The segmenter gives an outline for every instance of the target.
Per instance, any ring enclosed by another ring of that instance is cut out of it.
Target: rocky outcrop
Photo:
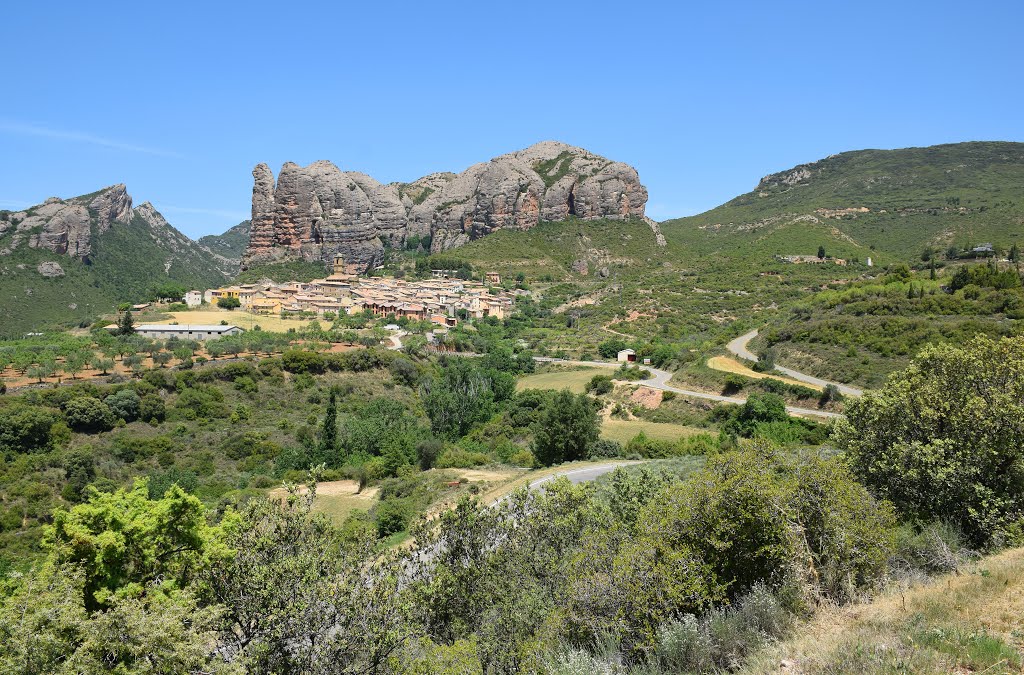
[[[92,237],[107,231],[114,222],[129,222],[132,212],[132,200],[122,183],[92,194],[67,200],[51,197],[42,204],[25,211],[8,214],[6,224],[13,225],[14,233],[10,243],[4,249],[9,252],[25,242],[31,248],[43,249],[81,259],[87,260],[92,251]]]
[[[585,219],[610,219],[643,218],[647,194],[634,168],[562,143],[545,142],[473,166],[460,174],[436,173],[406,184],[395,183],[384,185],[363,174],[342,171],[329,162],[320,161],[305,167],[286,162],[275,182],[269,166],[260,163],[254,170],[250,243],[243,258],[243,267],[294,259],[323,262],[328,268],[337,254],[343,256],[348,270],[360,273],[381,262],[386,246],[404,246],[409,237],[430,238],[432,252],[445,251],[501,229],[527,230],[541,221],[558,221],[573,217]]]
[[[65,273],[62,267],[58,263],[51,261],[46,261],[40,263],[37,267],[37,272],[42,276],[48,278],[54,278],[63,277]]]
[[[8,255],[22,246],[49,251],[90,263],[96,251],[98,241],[114,227],[131,228],[133,238],[148,240],[152,245],[149,250],[158,252],[165,273],[170,274],[172,266],[183,264],[207,269],[212,265],[225,277],[237,273],[238,262],[208,251],[171,226],[149,201],[133,208],[133,200],[122,183],[91,194],[64,200],[56,197],[49,198],[44,203],[19,212],[3,212],[0,216],[0,255]],[[64,276],[63,268],[55,262],[44,262],[37,269],[42,276]]]

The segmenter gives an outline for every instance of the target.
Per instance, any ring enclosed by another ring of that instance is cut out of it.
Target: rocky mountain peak
[[[25,243],[31,248],[45,249],[56,253],[87,260],[92,250],[93,224],[98,235],[109,229],[115,221],[127,222],[131,218],[132,200],[123,184],[117,184],[91,194],[66,200],[55,197],[48,198],[43,204],[8,215],[7,227],[0,229],[0,235],[4,234],[10,225],[14,225],[14,233],[10,240],[5,242],[0,254],[7,254]]]
[[[529,229],[542,220],[643,218],[648,194],[633,167],[598,156],[584,149],[554,141],[544,141],[473,166],[460,173],[434,173],[409,183],[382,184],[365,174],[341,170],[333,163],[321,160],[304,167],[286,161],[276,180],[267,164],[259,164],[253,169],[254,182],[250,242],[242,261],[244,267],[292,259],[332,263],[335,255],[342,255],[350,271],[362,272],[381,262],[385,245],[403,246],[408,237],[430,237],[432,252],[445,251],[500,229]]]

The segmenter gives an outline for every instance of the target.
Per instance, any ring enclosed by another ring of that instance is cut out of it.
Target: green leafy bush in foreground
[[[991,339],[981,335],[964,346],[937,345],[925,348],[907,369],[893,376],[885,387],[847,404],[847,419],[836,426],[835,440],[849,455],[856,474],[879,496],[891,501],[906,519],[922,524],[935,519],[947,521],[964,532],[972,546],[983,547],[996,543],[1021,541],[1024,512],[1024,338]]]

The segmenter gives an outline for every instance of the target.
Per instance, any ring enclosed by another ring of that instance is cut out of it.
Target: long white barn
[[[235,335],[240,333],[244,330],[233,325],[171,324],[143,324],[135,327],[135,332],[140,335],[153,338],[166,339],[173,337],[184,339],[202,340],[219,338],[228,335]]]

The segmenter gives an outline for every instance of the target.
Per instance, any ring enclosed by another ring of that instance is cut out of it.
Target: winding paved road
[[[727,403],[740,404],[745,403],[746,398],[731,397],[705,392],[680,388],[667,384],[673,375],[667,371],[645,365],[641,367],[651,372],[654,376],[648,380],[638,381],[637,384],[658,390],[674,392],[688,397]],[[599,361],[571,361],[546,357],[535,357],[536,361],[611,368],[617,368],[622,364]],[[823,418],[835,418],[842,417],[841,414],[813,409],[787,406],[786,411],[792,414],[802,416],[811,416]]]
[[[776,365],[775,369],[793,379],[818,386],[823,388],[828,385],[835,385],[842,394],[859,397],[863,394],[862,390],[839,383],[817,378],[782,366]],[[759,359],[757,355],[749,351],[747,344],[758,335],[759,331],[755,329],[731,341],[727,345],[728,351],[736,356],[756,363]]]
[[[592,481],[603,475],[623,466],[627,466],[632,462],[616,462],[607,464],[563,471],[532,481],[528,485],[531,490],[557,478],[563,476],[569,479],[570,483],[577,484]]]

